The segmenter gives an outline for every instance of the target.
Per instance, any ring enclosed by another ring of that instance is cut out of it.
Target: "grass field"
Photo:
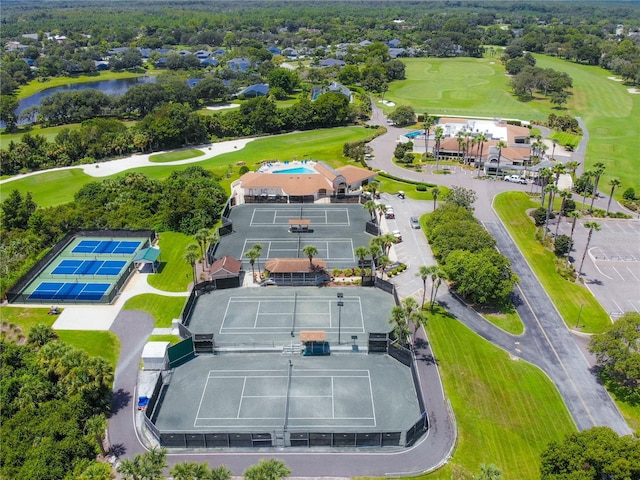
[[[120,349],[120,345],[116,335],[110,332],[94,331],[72,331],[60,330],[56,332],[61,340],[87,352],[93,356],[99,356],[105,358],[115,368]],[[49,308],[0,307],[0,320],[19,326],[26,337],[33,327],[39,324],[52,326],[58,317],[52,315],[48,315]]]
[[[148,340],[149,342],[156,341],[165,341],[170,342],[170,345],[174,345],[178,343],[183,340],[181,337],[174,335],[151,335]]]
[[[256,168],[261,162],[275,159],[286,160],[308,158],[325,161],[335,167],[345,164],[349,161],[341,156],[344,143],[366,138],[373,134],[373,130],[360,127],[345,127],[296,133],[259,139],[248,144],[244,149],[195,163],[223,178],[221,183],[227,190],[233,180],[238,177],[239,164],[245,164],[251,169]],[[14,189],[18,189],[23,194],[31,191],[34,201],[40,206],[51,206],[72,201],[75,193],[86,183],[103,180],[85,174],[80,168],[67,170],[41,173],[13,181],[3,185],[1,191],[2,196]],[[163,179],[169,176],[172,171],[185,169],[194,164],[178,166],[159,164],[130,170],[140,172],[154,179]]]
[[[155,319],[155,328],[170,328],[172,325],[172,320],[179,317],[186,301],[188,297],[171,297],[152,294],[140,294],[128,300],[123,307],[123,310],[139,310],[149,314]]]
[[[537,67],[550,68],[568,73],[572,77],[574,86],[573,90],[574,94],[568,101],[568,114],[581,117],[587,127],[590,137],[587,149],[586,162],[587,167],[601,161],[608,167],[599,185],[606,185],[611,178],[615,177],[622,181],[623,188],[619,188],[616,195],[621,197],[623,191],[630,186],[640,190],[640,183],[635,160],[640,136],[640,95],[628,93],[626,85],[610,79],[611,73],[599,67],[582,65],[566,62],[558,58],[536,55]]]
[[[524,326],[517,312],[515,310],[510,312],[482,313],[481,311],[483,317],[498,327],[513,335],[521,335],[524,331]]]
[[[495,197],[494,208],[559,312],[568,326],[573,327],[582,304],[589,315],[581,315],[581,331],[588,333],[595,333],[602,332],[610,323],[609,316],[591,293],[584,286],[564,280],[555,270],[554,259],[555,255],[550,251],[544,248],[535,238],[535,225],[528,216],[525,210],[538,207],[539,203],[534,201],[523,192],[504,192]]]
[[[185,149],[159,154],[154,154],[149,157],[149,161],[156,163],[160,163],[176,161],[189,159],[205,155],[204,151],[197,149]]]
[[[152,286],[160,290],[172,292],[186,292],[188,284],[192,281],[192,267],[183,259],[187,246],[191,243],[196,243],[193,238],[185,234],[174,232],[161,232],[159,235],[159,246],[161,250],[161,267],[160,272],[149,276],[148,283]]]
[[[527,120],[544,120],[553,110],[547,106],[521,102],[512,96],[508,85],[510,80],[505,74],[504,68],[497,57],[461,58],[450,59],[428,58],[414,58],[402,59],[406,66],[406,80],[391,83],[385,97],[398,105],[411,105],[417,113],[428,113],[432,115],[466,115],[507,118],[515,118]],[[387,112],[393,109],[385,106]]]
[[[577,430],[555,386],[539,369],[524,361],[512,360],[507,353],[484,340],[454,319],[440,313],[429,317],[428,332],[444,383],[447,396],[450,400],[457,422],[459,435],[457,447],[450,462],[440,470],[420,478],[431,480],[475,479],[481,463],[494,463],[502,470],[504,479],[539,479],[539,454],[551,440],[558,440],[568,433]]]

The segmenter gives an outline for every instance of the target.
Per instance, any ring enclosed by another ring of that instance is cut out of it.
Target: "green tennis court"
[[[229,217],[233,226],[233,232],[222,237],[215,254],[217,258],[227,255],[243,260],[246,270],[250,269],[249,263],[244,254],[256,244],[262,244],[261,259],[286,258],[306,258],[302,250],[306,245],[314,245],[318,250],[316,257],[327,262],[327,268],[347,268],[356,266],[354,251],[358,246],[368,246],[372,236],[365,232],[365,226],[371,215],[359,204],[296,204],[268,205],[243,204],[233,207]],[[302,231],[292,227],[291,221],[304,220],[308,223]]]

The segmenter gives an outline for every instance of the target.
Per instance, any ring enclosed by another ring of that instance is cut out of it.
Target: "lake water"
[[[36,93],[20,100],[16,113],[19,116],[22,111],[31,107],[40,105],[43,99],[59,92],[68,91],[76,91],[90,89],[98,90],[112,96],[121,96],[134,86],[149,83],[156,83],[157,76],[144,76],[135,78],[104,80],[92,82],[72,84],[49,88]],[[23,125],[29,122],[18,122],[19,125]],[[0,121],[0,127],[4,128],[4,124]]]

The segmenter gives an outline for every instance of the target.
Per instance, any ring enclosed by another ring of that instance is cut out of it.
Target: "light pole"
[[[343,293],[338,291],[337,295],[338,301],[337,300],[337,305],[339,310],[338,325],[338,345],[342,344],[341,343],[341,309],[344,305],[343,298]]]
[[[584,305],[585,304],[581,304],[581,305],[575,327],[577,329],[579,326],[579,322]]]

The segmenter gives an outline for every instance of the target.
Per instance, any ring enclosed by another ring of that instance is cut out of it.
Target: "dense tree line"
[[[474,217],[471,211],[453,200],[438,207],[426,220],[426,235],[436,259],[444,271],[454,290],[469,301],[483,305],[497,305],[505,303],[518,280],[517,276],[512,272],[509,260],[495,249],[495,240]]]
[[[227,196],[212,174],[200,167],[194,166],[181,171],[174,171],[167,179],[160,181],[150,179],[140,173],[130,173],[119,177],[88,183],[76,195],[73,202],[54,207],[38,208],[29,194],[24,196],[13,190],[1,204],[0,217],[3,227],[0,239],[0,269],[3,273],[0,279],[0,291],[2,295],[39,258],[43,251],[52,246],[69,232],[84,229],[148,229],[177,231],[193,235],[200,229],[214,227]]]
[[[83,351],[57,340],[54,332],[48,327],[40,325],[33,328],[24,347],[0,341],[0,389],[2,396],[2,422],[0,428],[3,446],[0,450],[0,476],[17,480],[60,480],[72,478],[110,478],[94,460],[101,451],[106,423],[105,415],[110,408],[113,371],[107,361],[98,357],[91,357]]]
[[[129,153],[174,148],[191,144],[201,144],[218,139],[338,126],[350,124],[360,115],[366,115],[366,111],[349,103],[349,99],[345,95],[330,92],[322,95],[313,103],[307,97],[288,108],[277,108],[275,101],[264,97],[247,100],[238,110],[204,116],[194,112],[189,104],[164,102],[145,115],[139,123],[131,128],[114,119],[95,119],[85,120],[79,129],[63,129],[51,142],[41,135],[24,134],[20,143],[10,142],[6,149],[0,150],[0,175],[12,175],[22,172],[87,163]],[[144,110],[157,103],[149,96],[140,96],[141,103],[137,104],[136,111]],[[145,88],[146,92],[150,93],[158,90]],[[128,105],[134,105],[133,101],[127,99]],[[144,100],[150,104],[145,107]]]

